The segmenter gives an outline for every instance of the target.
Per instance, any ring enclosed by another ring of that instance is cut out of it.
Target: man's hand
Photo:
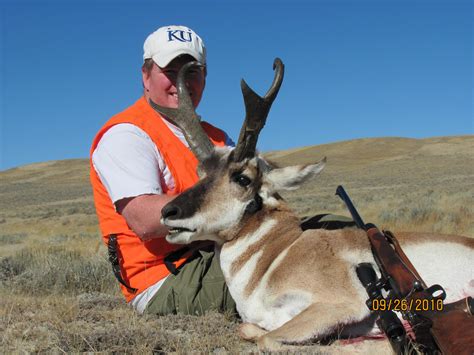
[[[115,203],[117,212],[121,214],[125,219],[130,228],[144,241],[155,238],[164,237],[168,234],[168,228],[160,223],[161,215],[161,210],[169,201],[173,200],[176,196],[164,195],[151,195],[142,195],[120,200]]]

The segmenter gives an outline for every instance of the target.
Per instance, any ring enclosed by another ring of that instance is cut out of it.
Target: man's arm
[[[161,186],[166,180],[162,173],[166,166],[156,147],[147,134],[139,128],[130,124],[119,124],[109,129],[104,135],[92,156],[93,165],[106,189],[118,213],[122,215],[131,229],[143,240],[159,237],[164,237],[169,231],[160,223],[162,207],[171,200],[172,196],[164,194]]]
[[[115,203],[117,210],[125,219],[130,228],[143,240],[147,240],[160,237],[165,237],[168,232],[168,228],[160,223],[161,215],[161,209],[176,196],[147,194],[134,197],[121,199]]]

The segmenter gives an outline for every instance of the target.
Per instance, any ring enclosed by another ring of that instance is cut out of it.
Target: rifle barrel
[[[354,221],[358,227],[366,231],[367,231],[367,228],[361,217],[357,211],[351,200],[342,185],[338,185],[336,192],[336,195],[340,197],[346,205]]]

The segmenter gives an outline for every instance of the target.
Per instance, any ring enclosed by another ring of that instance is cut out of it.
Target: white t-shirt
[[[111,198],[114,203],[124,198],[137,196],[145,194],[159,194],[163,193],[162,185],[166,185],[171,190],[174,186],[174,180],[160,153],[148,134],[134,124],[124,123],[113,126],[104,134],[92,155],[92,160],[94,167]],[[170,123],[169,127],[173,132],[184,144],[188,146],[181,131]]]
[[[145,194],[163,194],[162,186],[166,186],[170,191],[175,185],[174,179],[161,154],[147,133],[135,125],[127,123],[122,123],[109,128],[102,137],[92,155],[92,161],[94,168],[114,204],[124,198],[134,197]],[[161,280],[136,296],[131,302],[132,306],[142,313],[148,302],[158,290],[166,278]],[[168,121],[163,119],[172,132],[188,147],[182,130]],[[226,135],[226,145],[234,146],[233,141]]]

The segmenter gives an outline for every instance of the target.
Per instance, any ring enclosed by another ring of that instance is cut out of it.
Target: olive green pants
[[[201,315],[210,310],[215,310],[222,312],[236,313],[236,305],[229,292],[217,258],[213,251],[197,250],[186,263],[179,268],[177,275],[170,274],[166,280],[148,304],[145,313],[161,315],[177,313],[195,315]],[[354,226],[354,222],[349,218],[343,216],[324,214],[304,219],[301,224],[302,229],[337,229]]]
[[[217,258],[214,252],[199,250],[193,254],[191,259],[179,268],[177,275],[170,274],[166,280],[148,304],[145,313],[161,315],[170,314],[178,314],[201,315],[210,310],[216,310],[220,312],[228,312],[232,314],[236,314],[236,305],[229,292]]]

